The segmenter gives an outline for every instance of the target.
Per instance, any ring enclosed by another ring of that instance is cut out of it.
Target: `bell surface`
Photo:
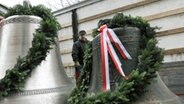
[[[0,104],[66,104],[67,102],[67,98],[69,94],[74,86],[74,85],[71,80],[67,77],[66,73],[65,73],[63,65],[61,61],[60,52],[57,38],[56,41],[56,45],[53,45],[46,58],[46,60],[42,61],[40,65],[35,69],[33,71],[30,76],[27,80],[25,84],[25,86],[22,92],[18,93],[12,93],[12,94],[1,101],[0,100]],[[18,56],[22,57],[26,55],[28,51],[28,50],[31,46],[31,43],[33,38],[33,34],[36,28],[38,28],[41,18],[34,16],[18,15],[20,16],[12,16],[6,19],[5,20],[2,28],[1,29],[1,43],[0,58],[0,62],[4,64],[0,64],[0,78],[3,78],[7,69],[11,69],[15,64],[18,57]]]

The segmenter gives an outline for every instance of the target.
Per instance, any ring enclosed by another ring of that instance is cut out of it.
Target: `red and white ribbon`
[[[111,57],[114,64],[117,70],[122,76],[126,78],[126,76],[124,72],[123,71],[122,67],[121,67],[122,65],[118,57],[112,44],[113,43],[120,53],[123,59],[132,59],[131,57],[121,42],[112,29],[107,28],[107,25],[102,25],[104,26],[100,27],[100,39],[101,53],[102,69],[102,73],[103,87],[103,91],[106,92],[108,90],[110,90],[110,86],[109,71],[108,52],[110,56]]]

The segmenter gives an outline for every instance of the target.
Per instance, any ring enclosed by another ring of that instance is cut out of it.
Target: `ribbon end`
[[[131,55],[129,59],[132,60],[132,59]]]
[[[125,76],[125,80],[128,80],[129,79],[128,76]]]

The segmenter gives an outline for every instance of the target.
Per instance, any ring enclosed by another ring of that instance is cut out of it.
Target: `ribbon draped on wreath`
[[[112,42],[118,50],[122,57],[122,58],[127,60],[128,59],[132,59],[131,57],[121,42],[112,29],[107,28],[107,25],[102,25],[104,26],[101,26],[99,30],[100,32],[100,38],[101,54],[102,70],[103,89],[104,93],[105,92],[108,90],[110,90],[110,86],[109,71],[108,52],[110,56],[115,66],[115,67],[120,74],[121,75],[126,79],[128,78],[123,71],[122,67],[121,67],[122,65],[113,47]]]

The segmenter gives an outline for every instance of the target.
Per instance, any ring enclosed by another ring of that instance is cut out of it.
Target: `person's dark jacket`
[[[77,41],[73,44],[72,53],[72,57],[74,62],[78,61],[80,65],[83,65],[83,59],[84,55],[85,47],[88,42],[89,41],[84,41],[86,42],[82,41],[79,40]]]

